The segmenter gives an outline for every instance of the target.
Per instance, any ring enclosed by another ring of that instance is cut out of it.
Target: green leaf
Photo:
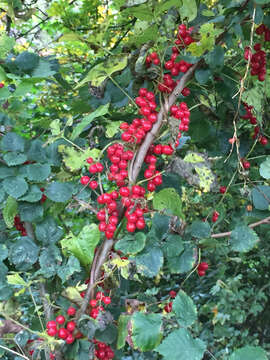
[[[0,166],[0,179],[3,179],[11,176],[12,177],[16,175],[16,170],[15,168],[11,168],[4,166]]]
[[[121,121],[111,121],[106,124],[106,133],[105,133],[108,138],[112,138],[118,131],[119,133],[119,126],[121,123]]]
[[[169,216],[157,213],[155,213],[155,214],[152,221],[152,225],[155,230],[156,233],[159,234],[160,239],[162,239],[169,229],[170,218]]]
[[[156,314],[152,313],[146,314],[140,312],[136,312],[131,316],[132,330],[132,339],[135,349],[139,349],[141,351],[148,351],[152,350],[159,345],[162,338],[162,317],[160,314]]]
[[[26,202],[21,202],[23,203],[19,203],[19,214],[22,221],[26,221],[31,222],[38,220],[43,217],[43,209],[42,205],[38,204],[33,204]]]
[[[239,349],[238,349],[232,353],[228,360],[267,360],[267,354],[264,349],[258,346],[250,346],[248,345],[244,347]]]
[[[11,285],[18,285],[26,287],[27,285],[27,284],[24,280],[17,271],[16,273],[15,273],[11,275],[7,275],[7,283]]]
[[[127,65],[128,61],[127,62],[128,58],[127,55],[121,54],[122,55],[117,55],[111,56],[104,62],[100,63],[92,68],[86,76],[75,88],[75,90],[82,86],[83,85],[88,82],[91,82],[91,85],[96,87],[100,86],[103,81],[108,77],[110,77],[113,73],[124,69]]]
[[[14,152],[8,152],[10,153],[6,153],[3,157],[4,161],[6,162],[8,166],[15,166],[21,164],[22,164],[27,160],[27,156],[24,154],[22,154]]]
[[[254,205],[255,208],[259,210],[267,210],[269,209],[270,201],[270,186],[260,185],[253,188],[251,193],[252,197],[252,201]]]
[[[65,202],[71,198],[73,190],[73,186],[72,185],[67,183],[53,182],[54,183],[50,183],[45,192],[45,195],[51,200],[55,202]]]
[[[14,62],[18,67],[20,70],[25,71],[30,71],[32,70],[38,65],[39,61],[39,57],[37,54],[24,51],[17,56],[15,61]]]
[[[256,114],[256,116],[259,120],[261,119],[261,115],[260,115],[263,109],[264,99],[264,90],[262,86],[260,85],[256,85],[258,86],[254,86],[244,92],[242,98],[244,103],[245,102],[248,104],[252,104],[253,107]]]
[[[197,81],[201,84],[206,84],[209,79],[211,76],[211,71],[208,69],[197,69],[195,72],[195,77]]]
[[[220,46],[215,46],[213,50],[205,55],[204,57],[206,62],[209,66],[212,69],[216,71],[222,69],[224,65],[224,49]]]
[[[201,26],[199,30],[200,36],[200,41],[191,43],[187,48],[188,51],[194,56],[200,57],[201,56],[207,51],[212,51],[215,45],[215,41],[216,37],[222,33],[222,29],[217,29],[213,23],[206,23]]]
[[[128,335],[128,323],[130,319],[130,316],[128,315],[120,315],[118,319],[118,332],[117,345],[117,349],[120,349],[125,346],[125,340]]]
[[[170,333],[158,347],[156,351],[163,356],[165,360],[202,360],[203,356],[206,349],[206,344],[202,340],[198,339],[194,339],[186,329],[179,329]]]
[[[15,133],[9,132],[2,138],[1,145],[2,150],[7,151],[12,151],[23,152],[25,147],[25,139]]]
[[[259,171],[260,171],[260,175],[264,178],[266,179],[270,179],[270,157],[269,155],[263,163],[261,163]]]
[[[43,165],[39,164],[30,164],[26,166],[27,178],[31,181],[41,182],[47,179],[51,172],[51,168],[50,165],[46,164]]]
[[[3,217],[6,224],[8,228],[12,228],[14,225],[14,218],[16,215],[18,210],[18,206],[17,202],[13,197],[9,196],[6,201],[5,208],[4,206],[3,213]]]
[[[197,9],[196,0],[183,0],[183,5],[180,7],[180,11],[179,12],[182,20],[185,20],[183,19],[187,18],[189,22],[190,22],[196,18],[197,16]]]
[[[109,112],[109,109],[110,103],[103,105],[100,106],[94,111],[82,119],[82,121],[74,128],[72,133],[71,136],[71,140],[73,141],[83,132],[85,128],[89,126],[92,121],[97,118],[103,116]]]
[[[81,272],[80,264],[77,258],[73,256],[70,256],[68,259],[67,263],[58,268],[57,275],[61,278],[62,282],[63,283],[70,279],[71,276],[76,272]]]
[[[27,192],[28,188],[28,185],[24,178],[18,176],[16,177],[12,177],[6,178],[3,182],[3,187],[7,194],[17,199]]]
[[[0,37],[0,57],[3,58],[11,51],[15,44],[15,39],[12,37],[7,36],[3,31]]]
[[[184,291],[180,290],[177,295],[173,302],[173,310],[176,315],[176,318],[178,322],[181,326],[186,327],[191,326],[197,319],[197,310],[195,305],[192,300]]]
[[[117,327],[113,324],[108,324],[110,325],[106,326],[105,330],[102,331],[98,329],[97,330],[95,333],[95,338],[99,341],[103,342],[107,344],[113,344],[117,337]]]
[[[179,274],[184,273],[189,271],[194,267],[196,259],[196,249],[197,248],[189,246],[191,247],[186,247],[183,253],[179,256],[169,257],[168,260],[168,265],[169,269],[172,274]]]
[[[95,148],[93,149],[88,148],[83,151],[79,151],[77,150],[73,147],[63,145],[59,145],[58,149],[61,154],[62,154],[64,163],[66,167],[72,171],[76,171],[80,170],[87,164],[86,161],[87,158],[92,157],[95,161],[97,160],[100,153],[100,150]]]
[[[249,251],[258,243],[259,239],[256,233],[252,229],[245,225],[240,225],[235,228],[231,233],[230,239],[231,243],[232,251],[247,252]]]
[[[182,253],[184,249],[183,242],[182,238],[179,235],[175,234],[169,234],[165,241],[163,245],[163,250],[166,257],[172,257],[180,255],[181,251]]]
[[[143,232],[138,232],[134,235],[128,234],[121,239],[117,241],[117,242],[114,247],[117,251],[120,251],[125,254],[135,254],[143,250],[146,240],[146,236]]]
[[[48,217],[36,225],[36,230],[35,232],[37,240],[39,240],[43,245],[47,245],[55,243],[60,240],[63,235],[63,230],[56,224],[55,220],[52,217]]]
[[[73,254],[84,266],[86,266],[92,263],[95,249],[100,239],[100,233],[97,224],[92,224],[90,225],[85,225],[79,234],[76,236],[71,233],[66,236],[61,242],[61,245],[64,252],[68,252]]]
[[[159,247],[150,245],[146,247],[145,247],[143,251],[137,255],[136,255],[135,259],[138,272],[145,276],[146,277],[152,278],[156,276],[159,272],[163,264],[163,254]]]
[[[16,334],[14,338],[15,343],[19,345],[19,347],[24,347],[27,343],[29,339],[30,335],[29,332],[25,330],[22,330]],[[18,360],[22,359],[20,358],[22,357],[18,357]]]
[[[144,22],[147,23],[144,25],[148,27],[145,28],[140,30],[142,31],[135,32],[134,38],[131,38],[131,42],[138,46],[149,41],[157,39],[156,38],[156,34],[158,33],[159,29],[157,25],[156,24],[149,26],[149,24],[148,22]]]
[[[40,58],[38,65],[35,67],[33,72],[32,73],[32,78],[47,78],[52,76],[57,73],[56,72],[56,71],[52,69],[52,64],[48,61]]]
[[[52,245],[42,250],[40,255],[39,257],[40,271],[42,275],[46,278],[49,278],[56,275],[59,267],[58,262],[61,262],[62,260],[58,247]]]
[[[33,264],[37,261],[38,258],[39,248],[32,240],[32,239],[26,236],[24,236],[19,240],[11,247],[10,252],[9,258],[11,262],[15,265],[16,269],[20,270],[21,271],[26,271],[32,269]]]
[[[210,237],[211,233],[211,228],[208,222],[198,221],[194,221],[191,225],[190,229],[191,233],[191,236],[201,239]]]
[[[269,4],[269,0],[255,0],[255,3],[260,5]]]
[[[20,201],[35,202],[39,201],[42,197],[42,193],[40,189],[37,185],[30,185],[29,189],[26,194],[19,198]]]
[[[5,260],[8,256],[8,250],[6,245],[1,243],[0,244],[0,261],[1,261]]]
[[[154,194],[153,202],[153,206],[155,210],[166,211],[168,211],[169,214],[178,216],[179,217],[183,218],[184,216],[182,212],[182,202],[180,197],[178,193],[172,188],[166,188],[157,193]]]

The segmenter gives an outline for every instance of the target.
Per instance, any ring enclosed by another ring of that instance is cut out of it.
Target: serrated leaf
[[[132,332],[132,339],[135,349],[139,349],[141,351],[149,351],[154,349],[160,342],[162,338],[162,316],[159,314],[149,313],[151,314],[145,314],[140,312],[136,312],[131,316]]]
[[[267,360],[267,354],[264,349],[258,346],[250,346],[248,345],[244,347],[236,350],[231,355],[228,360]]]
[[[186,247],[184,251],[180,255],[180,256],[169,257],[168,259],[168,263],[169,271],[173,274],[179,274],[184,273],[189,271],[194,267],[196,260],[196,248],[194,247]]]
[[[128,323],[130,319],[130,316],[128,315],[120,315],[118,319],[118,332],[117,345],[117,349],[120,349],[125,346],[125,340],[128,335]]]
[[[43,249],[39,257],[40,271],[42,275],[46,278],[49,278],[56,275],[59,267],[58,262],[62,262],[60,261],[62,260],[59,249],[56,246],[52,245],[47,248]]]
[[[97,118],[103,116],[109,112],[109,109],[110,103],[103,105],[100,106],[94,111],[82,119],[82,121],[74,128],[72,133],[71,136],[71,140],[73,140],[74,141],[84,130],[87,126],[89,126],[92,121]]]
[[[31,181],[41,182],[47,179],[51,172],[51,168],[50,165],[46,164],[30,164],[26,166],[26,168],[27,178]]]
[[[4,206],[3,213],[3,217],[6,224],[8,228],[12,228],[14,225],[14,218],[16,215],[18,210],[18,206],[17,202],[13,197],[9,196],[6,201],[5,208]]]
[[[24,151],[25,143],[25,139],[15,133],[9,132],[2,138],[1,145],[2,150],[7,151],[13,151],[22,152]]]
[[[270,205],[270,186],[260,185],[253,188],[251,193],[252,197],[252,201],[254,205],[255,208],[259,210],[268,210]]]
[[[70,279],[71,276],[76,272],[80,272],[81,270],[79,261],[76,257],[72,256],[71,255],[68,259],[67,263],[62,265],[61,267],[59,266],[57,273],[60,278],[61,278],[62,282],[63,283]]]
[[[89,225],[85,225],[81,231],[77,236],[71,233],[66,236],[61,242],[61,245],[64,252],[68,252],[73,254],[84,266],[88,266],[92,263],[95,249],[100,239],[100,232],[96,224]]]
[[[194,339],[187,330],[183,329],[179,329],[170,333],[158,347],[156,351],[163,356],[165,360],[202,360],[203,356],[206,349],[206,344],[202,340],[198,339]]]
[[[106,131],[105,133],[108,138],[112,138],[118,131],[119,133],[119,126],[121,123],[121,121],[111,121],[106,124]]]
[[[180,255],[183,251],[184,250],[183,241],[181,237],[179,235],[175,234],[169,234],[164,243],[163,244],[163,251],[166,257],[172,257]]]
[[[264,178],[266,179],[270,179],[270,157],[269,155],[263,163],[261,163],[259,171],[260,171],[260,175]]]
[[[100,153],[100,149],[91,149],[89,148],[83,151],[79,151],[77,150],[73,147],[63,145],[59,145],[59,151],[63,156],[63,160],[64,162],[66,167],[72,171],[76,171],[81,169],[87,164],[86,161],[87,158],[92,157],[95,161],[97,160]]]
[[[15,273],[11,275],[7,275],[6,277],[7,279],[7,283],[11,285],[18,285],[26,287],[27,285],[27,284],[24,280],[20,275],[20,274],[16,272],[17,273]]]
[[[88,82],[91,82],[91,85],[96,87],[100,86],[103,81],[107,79],[106,78],[110,76],[115,72],[122,70],[127,66],[127,62],[128,58],[127,56],[122,54],[123,55],[117,55],[111,56],[104,62],[100,63],[92,68],[86,76],[75,88],[75,90],[82,86],[83,85]]]
[[[196,0],[183,0],[182,5],[179,12],[182,20],[183,20],[186,18],[187,18],[189,22],[190,22],[196,18],[197,16],[197,7]]]
[[[26,193],[28,189],[28,185],[24,178],[18,176],[16,177],[11,177],[4,179],[3,184],[4,189],[8,195],[9,195],[17,199]]]
[[[179,195],[174,188],[166,188],[154,194],[153,202],[153,206],[155,210],[166,211],[172,215],[175,215],[181,218],[185,217],[184,216],[182,212],[182,203],[181,199]]]
[[[245,225],[240,225],[235,228],[231,233],[230,239],[231,245],[231,247],[233,251],[246,252],[250,251],[259,241],[259,239],[255,231],[252,230],[252,229]]]
[[[21,221],[25,221],[32,222],[40,219],[43,215],[43,210],[44,212],[42,205],[38,204],[33,204],[26,202],[21,202],[23,203],[19,203],[19,213],[21,220]]]
[[[32,240],[32,239],[26,236],[25,236],[20,239],[13,245],[12,246],[10,250],[10,254],[9,258],[11,262],[15,265],[16,269],[20,270],[21,271],[26,271],[32,268],[33,264],[37,261],[38,258],[39,248]]]
[[[10,153],[6,153],[3,157],[4,161],[6,162],[8,166],[15,166],[21,164],[22,164],[27,160],[27,156],[24,154],[13,152],[8,152]]]
[[[215,45],[215,41],[216,37],[222,33],[222,30],[220,29],[215,28],[213,23],[206,23],[201,26],[199,30],[200,36],[200,41],[191,43],[187,48],[188,51],[194,56],[200,57],[201,56],[207,51],[211,51],[214,47]]]
[[[143,232],[138,232],[134,235],[128,234],[121,239],[117,241],[117,242],[114,246],[114,248],[118,251],[120,251],[125,254],[135,254],[143,250],[146,240],[146,236]]]
[[[190,229],[191,233],[191,236],[201,239],[209,237],[211,234],[211,228],[208,222],[198,221],[194,221],[191,225]]]
[[[65,202],[71,198],[73,190],[73,186],[72,185],[67,183],[53,182],[54,183],[50,183],[45,192],[45,195],[51,200],[55,202]]]
[[[19,198],[20,201],[35,202],[39,201],[42,197],[42,193],[40,189],[37,185],[30,185],[29,189],[26,194]]]
[[[63,235],[63,230],[60,228],[52,217],[48,217],[36,225],[36,232],[35,230],[37,240],[41,241],[43,245],[47,245],[55,243],[60,240]]]
[[[197,319],[197,310],[195,305],[192,300],[184,291],[180,290],[177,295],[173,302],[173,311],[175,314],[178,322],[181,326],[186,327],[191,326]]]

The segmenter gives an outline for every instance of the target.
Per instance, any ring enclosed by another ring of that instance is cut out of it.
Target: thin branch
[[[251,228],[253,228],[259,225],[264,224],[270,224],[270,216],[268,217],[263,219],[257,222],[253,223],[248,226]],[[232,231],[227,232],[214,234],[211,235],[212,238],[218,238],[227,237],[231,235]]]
[[[81,200],[74,196],[73,199],[77,201],[82,207],[91,211],[96,214],[98,213],[98,210],[88,203],[82,200]]]
[[[22,354],[19,353],[10,349],[9,348],[2,345],[0,345],[0,348],[4,349],[4,350],[9,352],[22,358],[28,360],[29,360],[31,359],[27,357]]]

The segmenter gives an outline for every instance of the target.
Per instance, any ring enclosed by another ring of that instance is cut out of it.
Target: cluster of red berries
[[[269,42],[270,40],[270,30],[265,24],[261,24],[256,30],[257,31],[255,31],[257,35],[261,35],[264,34],[264,40],[265,42]]]
[[[214,222],[215,223],[218,219],[220,214],[218,213],[220,212],[214,211],[212,215],[212,222]]]
[[[165,312],[170,313],[172,310],[172,306],[173,304],[171,300],[170,302],[166,304],[164,308]],[[173,290],[172,289],[169,293],[170,298],[174,299],[177,295],[177,293]]]
[[[96,346],[94,353],[95,357],[101,360],[109,360],[114,358],[114,352],[110,346],[103,342],[100,342],[95,339],[93,339],[93,342]]]
[[[95,299],[91,299],[89,302],[89,304],[91,308],[90,312],[90,316],[95,319],[98,317],[99,313],[104,311],[105,310],[104,308],[101,304],[103,301],[104,305],[108,305],[111,303],[111,299],[109,296],[105,296],[105,295],[103,292],[99,291],[96,293],[96,295]],[[84,298],[85,294],[83,291],[80,295]]]
[[[244,105],[246,112],[241,118],[245,119],[249,119],[249,120],[252,125],[256,125],[254,128],[253,140],[254,139],[256,139],[259,135],[259,142],[262,144],[260,145],[266,146],[268,142],[267,138],[264,136],[260,135],[260,128],[257,124],[257,120],[255,116],[252,113],[253,106],[249,105],[246,103],[244,103]]]
[[[40,200],[41,203],[44,203],[46,201],[47,197],[45,194],[42,194],[42,196]],[[40,188],[41,192],[44,192],[45,190],[45,188]]]
[[[198,265],[197,272],[199,276],[205,276],[206,271],[209,267],[207,262],[202,262]]]
[[[0,82],[0,88],[3,88],[4,87],[4,83],[2,82]]]
[[[132,160],[132,159],[134,155],[133,151],[129,150],[125,151],[124,146],[121,144],[116,143],[107,148],[107,155],[110,160],[112,164],[109,169],[110,171],[108,175],[108,180],[111,181],[115,181],[117,186],[119,187],[124,185],[125,184],[125,180],[128,176],[128,173],[127,169],[128,165],[128,161]]]
[[[57,336],[59,338],[65,340],[66,344],[71,344],[73,343],[75,339],[81,338],[83,335],[78,331],[74,336],[74,332],[76,328],[76,322],[71,320],[71,321],[66,322],[66,318],[62,315],[58,315],[55,320],[48,321],[46,325],[48,335],[53,337]],[[67,315],[72,316],[76,315],[76,309],[73,307],[69,307],[67,311]]]
[[[93,158],[90,157],[85,161],[89,164],[91,164],[88,170],[91,175],[95,175],[96,173],[100,173],[104,170],[104,166],[99,162],[95,163],[94,162]],[[93,190],[95,190],[98,186],[98,182],[95,180],[90,180],[92,179],[88,176],[82,176],[80,180],[81,184],[84,185],[89,185],[89,187]]]
[[[176,104],[175,104],[171,106],[170,111],[171,115],[177,119],[179,119],[180,120],[179,129],[178,139],[181,138],[181,132],[186,132],[189,130],[190,116],[190,112],[186,103],[185,102],[181,102],[178,107]],[[178,146],[178,143],[175,145]]]
[[[146,58],[145,62],[147,67],[150,67],[153,62],[154,65],[158,65],[160,64],[160,60],[158,54],[155,52],[153,52],[149,54]]]
[[[21,232],[21,236],[27,236],[27,233],[23,222],[21,222],[19,215],[16,215],[14,218],[14,225],[17,230]]]

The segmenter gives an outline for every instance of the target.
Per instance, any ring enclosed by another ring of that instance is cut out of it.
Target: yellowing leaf
[[[116,258],[111,261],[112,264],[117,266],[117,268],[122,268],[128,266],[128,265],[130,261],[126,259]]]
[[[20,285],[26,287],[27,287],[27,283],[24,280],[19,274],[20,273],[15,273],[11,275],[7,275],[7,282],[12,285]]]
[[[204,162],[205,160],[205,159],[196,153],[192,152],[190,153],[189,154],[185,156],[184,161],[186,162],[193,163],[197,163]]]
[[[58,150],[63,156],[63,160],[67,168],[71,170],[72,171],[76,171],[80,169],[84,166],[88,164],[86,164],[86,159],[90,157],[91,157],[95,160],[97,160],[100,153],[100,150],[96,149],[92,149],[88,148],[83,151],[79,151],[72,147],[64,145],[60,145],[58,146]]]
[[[199,183],[200,189],[201,187],[204,192],[209,192],[212,184],[215,180],[215,178],[211,170],[207,167],[196,167],[195,165],[195,170],[199,177]]]

